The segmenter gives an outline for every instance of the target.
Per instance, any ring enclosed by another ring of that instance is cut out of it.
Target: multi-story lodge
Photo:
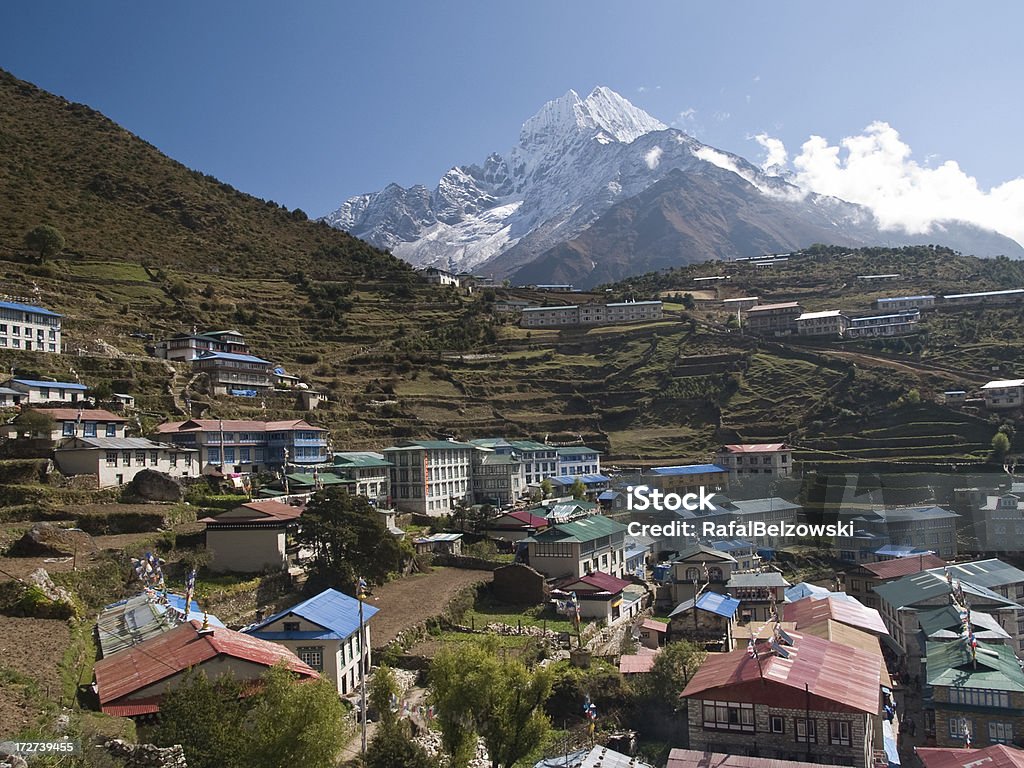
[[[205,373],[209,377],[212,390],[217,394],[227,394],[252,397],[273,387],[272,371],[273,363],[252,355],[223,352],[205,352],[192,361],[193,369],[197,372]]]
[[[626,526],[599,515],[591,516],[552,526],[526,539],[529,564],[549,578],[580,577],[598,571],[622,578],[625,570],[625,538]]]
[[[950,642],[927,642],[926,647],[925,667],[926,677],[925,697],[922,703],[926,731],[934,731],[936,747],[969,746],[966,737],[970,734],[969,747],[982,748],[997,744],[1011,744],[1024,733],[1024,674],[1012,650],[1005,646],[979,642],[973,654],[963,639]],[[971,765],[983,765],[983,761]]]
[[[17,378],[12,378],[3,383],[4,387],[12,390],[21,393],[21,402],[29,404],[52,403],[74,403],[84,400],[87,386],[76,382],[67,382],[45,381]]]
[[[796,318],[796,329],[799,336],[827,336],[839,338],[843,336],[849,323],[849,319],[839,310],[827,310],[803,313]]]
[[[604,325],[616,325],[624,323],[649,321],[663,319],[663,301],[634,301],[602,304],[567,305],[548,307],[527,307],[522,310],[521,326],[528,328],[545,328]]]
[[[652,488],[666,493],[676,493],[680,495],[693,492],[698,492],[701,487],[710,492],[728,491],[729,469],[713,464],[702,464],[700,465],[666,466],[649,468],[643,475],[643,482]]]
[[[1000,380],[990,381],[981,387],[981,393],[984,399],[985,407],[989,410],[1009,410],[1021,408],[1024,403],[1024,379],[1015,379],[1011,380]]]
[[[526,485],[542,482],[545,479],[559,474],[557,463],[558,455],[556,447],[530,440],[507,440],[503,438],[487,438],[468,441],[475,446],[490,449],[496,453],[511,456],[518,460],[523,467]]]
[[[9,301],[0,301],[0,348],[15,349],[59,354],[62,350],[61,341],[61,315],[50,310],[41,307]]]
[[[45,439],[55,444],[62,439],[78,437],[85,438],[124,438],[127,422],[125,417],[100,409],[74,408],[47,408],[34,411],[52,418],[53,426],[46,430],[41,431],[37,428],[30,431],[23,430],[16,422],[4,426],[4,431],[9,439],[20,438]]]
[[[930,552],[914,556],[903,557],[874,562],[867,562],[853,566],[842,574],[843,578],[842,586],[844,591],[864,605],[870,608],[878,608],[878,597],[873,588],[900,578],[927,570],[944,567],[946,562]]]
[[[787,302],[772,304],[760,304],[749,308],[746,312],[746,327],[750,332],[769,335],[789,335],[796,332],[797,327],[796,320],[803,312],[803,307],[797,302]]]
[[[687,700],[689,746],[695,750],[771,757],[781,761],[804,761],[872,768],[874,751],[882,736],[877,731],[877,719],[882,707],[880,668],[876,657],[869,652],[807,634],[784,631],[771,642],[757,642],[753,654],[746,648],[709,656],[680,695]]]
[[[918,295],[914,296],[888,297],[876,299],[873,303],[874,310],[890,312],[912,309],[923,309],[935,307],[936,301],[936,297],[933,295]]]
[[[390,474],[391,464],[380,453],[364,452],[342,452],[334,454],[334,463],[330,471],[342,478],[352,482],[355,494],[369,498],[376,506],[385,507],[390,504]]]
[[[585,446],[558,447],[556,451],[557,455],[556,476],[568,476],[597,475],[601,473],[600,452]]]
[[[891,314],[854,317],[848,318],[848,326],[845,332],[846,338],[883,337],[912,334],[917,332],[920,315],[920,310],[912,309]]]
[[[399,510],[437,516],[452,514],[458,506],[470,502],[472,497],[472,459],[475,445],[451,441],[409,441],[383,450],[383,454],[390,463],[392,502]]]
[[[491,449],[476,447],[472,454],[472,486],[474,503],[502,506],[509,505],[523,497],[526,492],[525,468],[518,458],[509,454],[499,453]]]
[[[179,478],[196,477],[199,473],[195,450],[174,445],[155,442],[145,438],[127,438],[123,437],[75,437],[64,439],[54,451],[54,461],[61,473],[66,476],[94,476],[98,488],[124,485],[130,482],[142,471],[148,469]]]
[[[183,422],[171,422],[159,425],[156,431],[161,438],[177,445],[198,450],[200,466],[204,472],[249,473],[279,469],[286,466],[311,466],[327,464],[330,460],[327,443],[327,430],[312,425],[302,419],[270,422],[242,420],[212,420],[193,419]]]
[[[886,545],[910,547],[919,552],[930,551],[947,560],[954,559],[958,553],[957,530],[958,514],[937,506],[923,507],[891,508],[860,511],[850,515],[840,511],[840,519],[853,524],[853,536],[836,536],[835,546],[840,558],[849,562],[867,562],[882,559],[879,553]]]
[[[793,471],[792,448],[782,443],[773,443],[769,444],[747,444],[725,445],[719,452],[716,463],[729,471],[732,478],[750,475],[771,475],[781,477],[789,477]]]
[[[190,362],[205,354],[217,352],[244,355],[250,353],[242,335],[237,329],[178,335],[157,343],[154,349],[155,357],[175,361]]]
[[[973,549],[983,552],[1016,552],[1024,550],[1024,494],[1003,493],[991,494],[978,488],[955,490],[955,506],[961,511],[960,534],[969,539]]]

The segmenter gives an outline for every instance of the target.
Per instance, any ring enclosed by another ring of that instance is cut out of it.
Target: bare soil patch
[[[61,693],[59,663],[70,642],[71,630],[65,621],[0,616],[0,735],[11,736],[34,724],[42,713],[34,702],[32,687],[42,696],[51,700],[59,700]]]

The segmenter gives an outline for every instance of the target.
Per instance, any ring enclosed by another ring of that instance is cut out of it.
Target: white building
[[[124,438],[127,422],[125,417],[100,409],[70,408],[47,408],[34,411],[50,417],[53,421],[53,427],[47,432],[21,430],[18,424],[9,424],[4,427],[4,432],[10,440],[22,437],[38,439],[48,439],[54,443],[62,439],[77,437],[90,438]]]
[[[873,303],[875,310],[891,312],[912,309],[921,309],[934,307],[936,302],[936,297],[932,295],[920,295],[916,296],[888,297],[876,299]]]
[[[460,280],[458,276],[452,273],[442,269],[434,267],[428,267],[420,273],[428,283],[439,285],[450,285],[456,287],[460,287]]]
[[[636,322],[643,322],[662,319],[663,313],[663,303],[659,301],[637,301],[603,304],[566,305],[550,307],[529,307],[522,310],[521,327],[560,327],[608,325]]]
[[[990,381],[981,387],[986,408],[990,410],[1008,410],[1020,408],[1024,402],[1024,379],[1016,379],[1012,380],[1002,380]]]
[[[41,307],[9,301],[0,301],[0,348],[17,349],[50,353],[60,353],[62,349],[61,342],[61,315]]]
[[[438,516],[451,514],[460,503],[469,503],[471,499],[472,457],[475,447],[471,444],[452,441],[410,441],[397,446],[386,448],[382,452],[391,465],[391,484],[393,505],[400,510]]]
[[[178,335],[157,343],[154,350],[155,356],[159,358],[183,362],[191,362],[205,353],[220,352],[245,355],[249,351],[242,334],[237,329]]]
[[[839,337],[843,336],[849,321],[843,314],[841,310],[828,310],[816,312],[804,312],[796,318],[797,334],[803,336],[826,336]]]
[[[60,402],[78,402],[84,399],[87,389],[86,385],[70,382],[62,382],[12,378],[4,383],[2,386],[23,393],[22,402],[29,404]]]
[[[585,446],[570,446],[557,448],[557,470],[554,476],[570,476],[575,477],[585,475],[596,475],[601,473],[600,452]]]
[[[368,672],[371,666],[369,621],[379,610],[368,603],[363,605],[363,636],[360,644],[359,600],[332,589],[328,589],[309,599],[270,617],[245,631],[249,635],[281,645],[293,651],[300,659],[335,683],[340,694],[350,694],[358,689],[360,678],[359,655],[364,657],[364,672]]]
[[[725,445],[719,453],[716,464],[729,470],[731,478],[750,475],[771,475],[783,477],[791,476],[793,469],[792,448],[782,443],[748,444]]]
[[[75,437],[63,441],[54,451],[54,460],[61,473],[67,476],[90,475],[96,477],[97,487],[121,486],[129,482],[143,469],[151,469],[178,478],[199,476],[199,466],[196,457],[197,451],[151,441],[144,438],[89,438]]]
[[[849,317],[846,333],[847,338],[880,337],[885,337],[912,334],[917,332],[917,327],[920,316],[920,309],[910,309],[891,314],[857,317]]]

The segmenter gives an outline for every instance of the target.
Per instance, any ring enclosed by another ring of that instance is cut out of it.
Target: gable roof
[[[585,518],[555,525],[531,537],[526,541],[566,541],[587,542],[603,537],[627,531],[627,526],[600,515],[592,515]]]
[[[894,559],[862,564],[863,568],[867,570],[878,579],[892,579],[934,568],[942,568],[946,562],[931,552],[918,556],[902,557]]]
[[[929,570],[944,576],[944,571],[948,570],[954,577],[978,586],[991,588],[1015,584],[1024,583],[1024,572],[1012,565],[995,558],[985,560],[945,565]]]
[[[15,378],[10,380],[11,381],[28,387],[75,390],[82,391],[87,390],[87,386],[79,383],[33,380],[27,379]]]
[[[50,416],[56,421],[61,422],[65,421],[114,422],[128,422],[127,418],[102,409],[70,408],[42,408],[33,410]]]
[[[37,314],[45,316],[58,317],[62,317],[62,315],[42,307],[15,302],[5,301],[0,301],[0,308]]]
[[[790,583],[778,571],[758,571],[756,572],[747,572],[733,573],[730,577],[726,584],[727,587],[734,588],[775,587],[789,587]]]
[[[241,362],[265,365],[273,365],[270,361],[251,355],[237,353],[223,352],[203,352],[195,358],[193,362],[199,362],[209,360],[223,360],[233,362]]]
[[[649,471],[650,474],[661,476],[687,475],[713,473],[727,473],[729,470],[714,464],[702,464],[698,465],[690,465],[653,467]]]
[[[192,419],[187,421],[177,422],[166,422],[156,426],[156,431],[161,433],[176,432],[219,432],[223,425],[223,431],[230,432],[266,432],[296,430],[326,432],[324,428],[315,426],[302,419],[265,422],[261,421],[245,420]]]
[[[107,657],[116,652],[175,628],[185,612],[184,597],[173,593],[161,594],[145,592],[106,606],[98,614],[96,629],[102,657]],[[203,620],[205,614],[194,599],[189,607],[187,619]],[[206,617],[211,625],[218,627],[225,626],[214,616],[207,613]]]
[[[892,681],[885,662],[878,637],[867,632],[831,619],[820,622],[800,628],[801,633],[816,636],[837,643],[862,650],[876,657],[879,663],[880,683],[884,686],[892,688]]]
[[[600,571],[596,571],[581,577],[570,577],[561,582],[560,589],[571,592],[574,585],[583,585],[590,590],[575,587],[576,591],[585,592],[590,591],[617,594],[631,584],[631,582]]]
[[[796,622],[798,629],[815,624],[827,619],[831,619],[878,636],[888,636],[889,634],[877,610],[865,606],[855,600],[843,599],[831,596],[818,599],[810,598],[784,605],[784,620]]]
[[[712,562],[728,562],[737,563],[736,559],[729,553],[718,549],[712,546],[697,542],[671,559],[672,563],[688,561],[698,562],[710,560]],[[706,557],[694,557],[702,555]]]
[[[315,596],[282,611],[247,629],[246,632],[268,640],[306,638],[344,640],[359,631],[359,600],[333,589],[328,589]],[[289,615],[298,616],[323,628],[324,632],[301,632],[267,631],[263,628]],[[363,607],[364,623],[368,621],[380,610],[364,602]]]
[[[267,667],[282,663],[292,672],[308,677],[319,677],[318,673],[298,659],[296,655],[286,648],[230,629],[218,628],[207,634],[198,634],[202,622],[193,620],[182,624],[176,628],[100,660],[94,666],[96,685],[101,707],[105,711],[109,705],[155,683],[220,656],[231,657]],[[149,711],[158,711],[159,705],[153,702]]]
[[[1000,743],[984,748],[957,748],[917,747],[915,752],[925,768],[1024,768],[1024,751]]]
[[[765,643],[757,644],[759,660],[752,658],[745,647],[725,654],[710,654],[681,694],[685,697],[711,698],[719,691],[730,700],[789,707],[795,699],[803,704],[806,690],[810,709],[814,711],[854,711],[877,715],[880,708],[880,671],[876,658],[870,653],[806,634],[788,633],[795,644],[787,649],[788,659],[769,651]]]
[[[949,584],[941,571],[928,570],[873,587],[873,591],[895,608],[903,608],[941,596],[950,594]],[[974,584],[966,580],[961,580],[963,591],[969,595],[992,602],[1002,606],[1024,608],[1016,603],[985,587]]]
[[[202,518],[199,522],[204,522],[209,526],[260,523],[287,523],[298,519],[304,510],[275,500],[249,502],[211,517]]]
[[[1005,645],[979,642],[974,659],[964,642],[926,642],[926,655],[927,685],[934,686],[965,688],[980,688],[1005,691],[1024,692],[1024,674],[1013,651]]]
[[[677,748],[673,748],[669,755],[666,768],[839,768],[834,764],[812,763],[785,759],[747,756]],[[981,768],[998,768],[995,766],[982,766]]]
[[[959,610],[950,604],[933,610],[920,612],[917,617],[922,631],[927,638],[942,639],[954,639],[961,636],[963,624]],[[1009,635],[1002,627],[996,619],[989,614],[979,611],[969,611],[971,624],[975,629],[974,635],[982,640],[994,640],[1009,639]]]

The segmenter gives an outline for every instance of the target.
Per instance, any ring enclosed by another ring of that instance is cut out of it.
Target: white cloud
[[[813,135],[802,145],[800,153],[792,159],[793,182],[806,189],[864,205],[871,209],[884,229],[902,229],[911,234],[929,233],[934,223],[943,220],[965,221],[998,231],[1024,244],[1024,178],[1016,178],[986,190],[981,188],[976,179],[963,171],[955,161],[949,160],[934,168],[912,160],[912,150],[888,123],[879,121],[871,124],[859,135],[845,137],[836,145],[830,145],[826,139]],[[754,138],[769,152],[764,168],[785,164],[786,150],[781,141],[763,134]]]
[[[696,117],[697,111],[695,108],[690,107],[680,112],[678,118],[679,122],[686,122],[691,121]]]
[[[781,175],[786,169],[788,158],[788,154],[782,141],[776,138],[769,137],[767,134],[762,133],[752,137],[756,141],[767,151],[767,155],[761,166],[762,170],[769,175]]]
[[[644,161],[649,169],[654,170],[659,164],[661,155],[663,154],[663,150],[659,146],[655,146],[647,152],[644,157]]]
[[[727,111],[716,111],[713,116],[717,121],[721,122],[727,120],[731,117],[731,113]]]

